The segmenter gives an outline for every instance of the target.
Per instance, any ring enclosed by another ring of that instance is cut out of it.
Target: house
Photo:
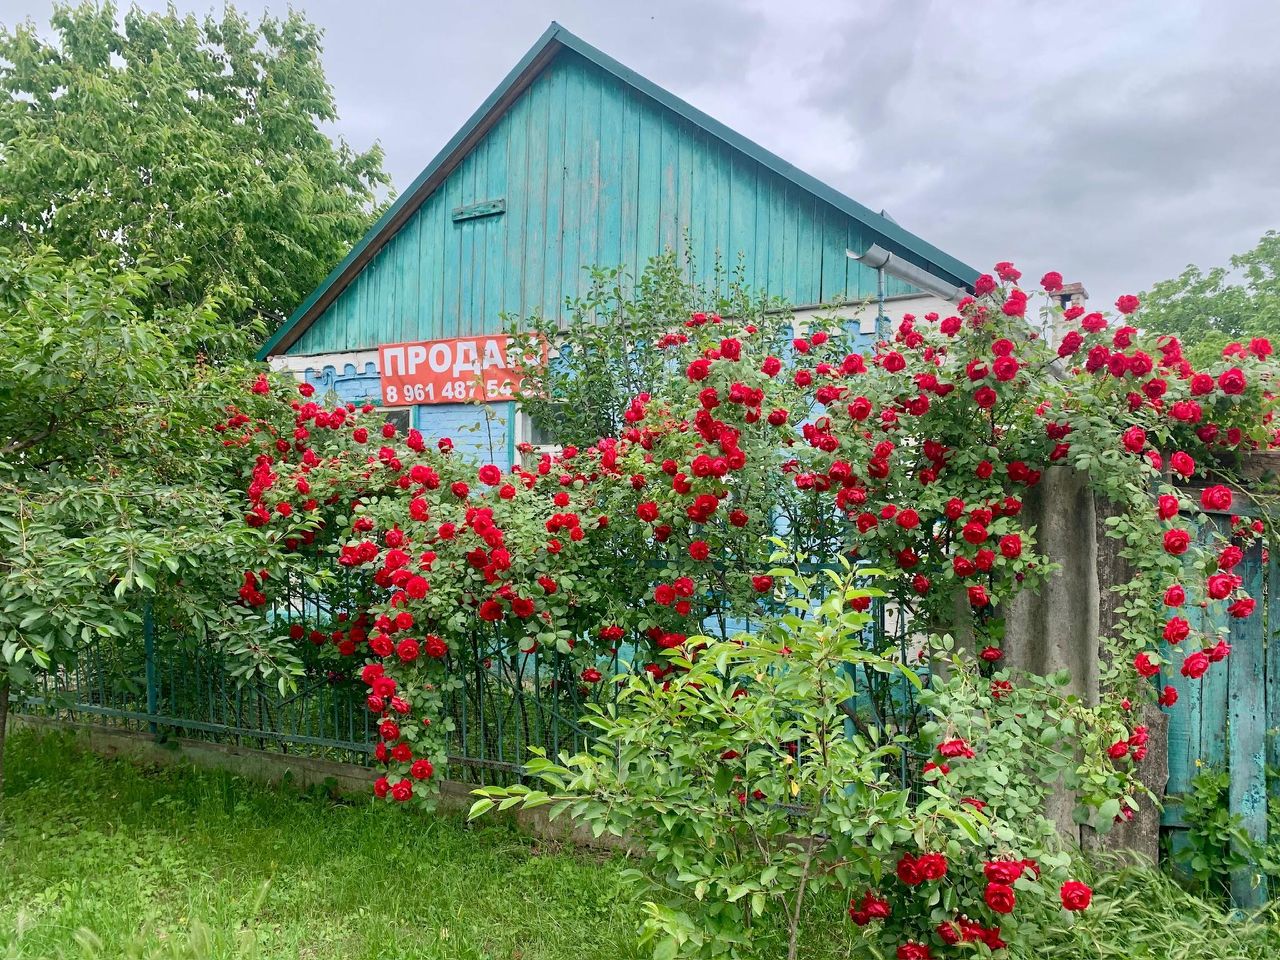
[[[346,400],[379,399],[402,427],[415,426],[429,437],[452,436],[458,449],[499,464],[514,462],[517,443],[530,437],[530,426],[493,380],[479,403],[467,402],[477,370],[501,369],[502,332],[502,315],[555,317],[567,298],[587,292],[590,268],[621,266],[637,277],[650,258],[668,249],[694,252],[698,282],[708,279],[717,254],[728,264],[741,262],[748,283],[789,301],[800,319],[825,305],[837,305],[865,335],[873,334],[878,280],[884,281],[885,315],[946,309],[942,300],[847,257],[875,245],[933,277],[942,288],[969,286],[977,271],[743,137],[553,23],[473,116],[260,351],[260,358]]]

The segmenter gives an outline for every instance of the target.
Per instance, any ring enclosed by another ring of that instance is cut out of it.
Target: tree
[[[1280,234],[1273,230],[1266,233],[1252,250],[1231,257],[1229,267],[1213,267],[1207,273],[1191,264],[1178,277],[1159,282],[1143,298],[1143,318],[1150,328],[1178,336],[1186,346],[1188,359],[1196,366],[1207,365],[1220,356],[1222,348],[1232,341],[1280,335]]]
[[[71,666],[88,645],[138,639],[144,604],[185,627],[194,640],[212,637],[229,645],[246,635],[251,619],[226,601],[228,587],[263,546],[227,520],[238,511],[231,497],[242,468],[233,449],[210,448],[213,425],[225,417],[226,398],[243,392],[244,371],[191,359],[202,353],[243,353],[243,334],[222,321],[212,300],[195,306],[155,306],[165,289],[186,281],[180,266],[156,267],[143,257],[133,266],[85,261],[66,262],[46,249],[18,259],[0,251],[0,793],[3,787],[3,728],[10,689],[27,687],[45,673]],[[278,656],[269,642],[236,644],[248,669],[272,676],[290,674],[295,658]]]
[[[370,225],[378,189],[389,183],[379,146],[358,153],[341,140],[334,144],[320,127],[336,118],[334,99],[321,65],[320,31],[294,11],[282,19],[265,17],[255,26],[231,6],[217,19],[130,10],[120,18],[114,3],[56,6],[52,18],[54,41],[43,39],[30,21],[0,32],[0,180],[0,244],[23,252],[50,245],[67,261],[88,257],[130,266],[147,254],[155,264],[186,263],[185,271],[153,286],[152,295],[165,304],[198,303],[213,292],[220,297],[224,320],[239,324],[261,317],[272,327],[297,306]]]

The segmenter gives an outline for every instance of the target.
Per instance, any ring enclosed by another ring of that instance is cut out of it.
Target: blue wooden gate
[[[1261,843],[1267,840],[1268,767],[1280,767],[1276,729],[1280,724],[1280,598],[1280,572],[1276,558],[1256,542],[1245,550],[1245,557],[1238,570],[1248,594],[1258,600],[1259,610],[1244,620],[1229,617],[1220,602],[1207,611],[1191,606],[1184,614],[1194,627],[1212,634],[1225,627],[1232,651],[1223,663],[1215,664],[1200,681],[1182,677],[1175,665],[1161,681],[1178,689],[1178,703],[1168,710],[1169,777],[1163,823],[1176,850],[1187,824],[1183,800],[1197,774],[1206,767],[1224,769],[1229,773],[1229,808],[1250,836]],[[1238,869],[1231,879],[1232,898],[1241,906],[1258,905],[1267,899],[1267,882],[1256,867]],[[1201,539],[1229,533],[1229,517],[1219,514],[1199,529]]]

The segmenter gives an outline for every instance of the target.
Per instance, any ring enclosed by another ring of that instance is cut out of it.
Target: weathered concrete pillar
[[[1112,588],[1132,579],[1136,571],[1120,554],[1118,544],[1106,536],[1104,523],[1107,518],[1122,512],[1112,504],[1103,501],[1096,504],[1095,537],[1097,544],[1096,574],[1099,586],[1099,636],[1110,635],[1120,623],[1120,597]],[[1142,802],[1132,821],[1115,825],[1109,833],[1102,835],[1087,827],[1082,829],[1082,841],[1086,848],[1120,854],[1130,861],[1145,860],[1154,864],[1159,853],[1160,809],[1150,802]],[[1158,797],[1163,797],[1168,778],[1168,717],[1157,707],[1148,705],[1134,722],[1146,725],[1149,731],[1148,754],[1136,770],[1139,780]],[[1105,660],[1109,653],[1099,645],[1099,658]]]
[[[1045,675],[1065,669],[1071,672],[1069,690],[1091,705],[1097,702],[1099,685],[1098,645],[1099,611],[1098,550],[1094,498],[1084,475],[1067,467],[1047,470],[1041,482],[1025,497],[1022,520],[1034,528],[1039,551],[1059,566],[1038,589],[1021,591],[1006,608],[1005,662],[1010,670]],[[1045,812],[1068,842],[1081,842],[1080,828],[1073,819],[1074,797],[1064,788],[1056,789],[1050,797]]]

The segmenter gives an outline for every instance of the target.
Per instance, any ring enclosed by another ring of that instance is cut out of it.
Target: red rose
[[[752,587],[757,592],[763,593],[770,591],[773,587],[773,577],[765,575],[756,575],[751,578]]]
[[[1183,617],[1172,617],[1167,621],[1163,631],[1163,639],[1171,644],[1177,644],[1186,639],[1190,632],[1190,623]]]
[[[1016,903],[1016,896],[1012,887],[1004,883],[990,882],[986,887],[984,893],[984,899],[987,905],[995,912],[1002,914],[1008,914],[1012,912]]]
[[[400,779],[391,789],[391,794],[393,799],[399,802],[407,802],[412,796],[412,782],[408,779]]]
[[[694,381],[698,381],[705,380],[709,373],[710,365],[710,361],[704,358],[698,358],[690,363],[687,368],[686,373],[689,380]]]
[[[488,464],[481,467],[478,472],[478,477],[481,482],[487,485],[494,486],[501,482],[502,474],[500,468],[492,464]]]
[[[1218,385],[1226,395],[1237,395],[1243,393],[1247,385],[1243,372],[1238,368],[1231,368],[1218,376]]]
[[[1149,678],[1156,675],[1159,671],[1159,666],[1151,660],[1150,656],[1144,652],[1136,655],[1134,662],[1135,669],[1141,676]]]
[[[1082,911],[1089,907],[1092,897],[1092,889],[1082,881],[1068,880],[1061,885],[1060,892],[1060,898],[1063,908],[1070,911]]]
[[[897,863],[896,870],[899,881],[908,886],[915,886],[923,882],[924,878],[921,873],[917,859],[909,854],[904,854]]]
[[[1243,619],[1252,615],[1256,606],[1256,601],[1252,598],[1248,597],[1244,597],[1229,605],[1227,609],[1230,616],[1234,618]]]
[[[769,356],[763,362],[761,368],[762,372],[771,377],[776,375],[781,370],[782,366],[781,362],[777,357]]]
[[[1170,465],[1173,471],[1185,477],[1191,476],[1195,470],[1195,461],[1190,455],[1182,451],[1177,451],[1170,457]]]
[[[1021,555],[1022,549],[1022,542],[1019,534],[1008,534],[1001,537],[999,543],[1000,554],[1009,560],[1016,559]]]
[[[1021,861],[990,861],[984,864],[984,874],[989,882],[1009,885],[1023,875],[1025,867]]]
[[[992,368],[997,380],[1001,382],[1007,382],[1013,380],[1017,375],[1021,366],[1016,359],[1011,356],[1003,356],[996,359]]]
[[[1184,604],[1186,600],[1186,596],[1184,588],[1181,585],[1175,584],[1167,588],[1164,595],[1164,605],[1172,607],[1178,607]]]
[[[1210,599],[1221,600],[1229,596],[1239,584],[1239,578],[1234,575],[1225,573],[1218,573],[1210,576],[1206,583],[1206,591]]]
[[[926,881],[934,881],[942,879],[947,873],[948,864],[944,855],[940,853],[925,853],[918,858],[917,865],[922,879]]]
[[[376,796],[381,799],[387,797],[391,790],[391,786],[388,780],[385,776],[380,776],[375,780],[373,789]]]
[[[1041,279],[1041,284],[1044,291],[1048,293],[1056,293],[1061,291],[1063,287],[1063,278],[1062,274],[1056,271],[1049,271]]]
[[[1184,660],[1180,669],[1181,675],[1194,679],[1198,679],[1203,676],[1210,666],[1210,659],[1204,651],[1197,651],[1188,655]]]
[[[481,619],[490,622],[495,622],[504,618],[504,610],[499,602],[492,600],[486,600],[479,605],[478,614]]]
[[[442,658],[447,654],[448,650],[447,644],[437,635],[431,634],[426,637],[424,641],[424,648],[427,655],[434,659],[438,659]]]
[[[1083,338],[1079,332],[1073,330],[1065,334],[1060,343],[1057,350],[1058,356],[1064,358],[1075,354],[1079,350],[1083,343]]]
[[[1166,531],[1163,538],[1163,546],[1165,551],[1171,555],[1178,556],[1186,552],[1190,543],[1190,535],[1185,529],[1175,528]]]
[[[432,763],[426,759],[418,759],[410,766],[410,774],[414,779],[423,780],[431,778],[434,771]]]
[[[1220,484],[1203,489],[1201,496],[1201,505],[1204,510],[1225,511],[1230,509],[1232,502],[1232,494],[1229,488]]]
[[[897,960],[933,960],[933,955],[928,945],[912,941],[908,941],[897,948],[895,956]]]
[[[979,654],[980,658],[986,662],[994,663],[1000,661],[1004,656],[1003,652],[1000,648],[990,645],[983,648]]]
[[[1122,295],[1117,300],[1115,305],[1119,312],[1126,315],[1134,313],[1140,307],[1140,301],[1135,295]]]
[[[1162,692],[1158,695],[1158,702],[1160,706],[1172,706],[1177,703],[1179,694],[1176,688],[1166,685]]]
[[[588,667],[582,671],[581,678],[585,683],[592,684],[598,683],[602,679],[602,675],[600,671],[593,667]]]
[[[696,561],[706,561],[709,557],[710,550],[708,544],[702,540],[693,540],[688,547],[688,552],[691,558]]]
[[[994,389],[988,386],[984,386],[975,391],[973,397],[975,402],[981,409],[989,409],[994,406],[998,399],[998,395]]]
[[[971,605],[979,608],[987,606],[990,601],[988,596],[984,587],[980,585],[968,586],[967,593],[968,599]]]
[[[1122,436],[1122,441],[1125,449],[1132,453],[1140,453],[1146,445],[1147,439],[1145,431],[1140,427],[1136,426],[1132,426],[1125,430]]]
[[[992,293],[996,288],[996,281],[991,275],[985,274],[981,274],[974,283],[974,291],[977,296],[983,296]]]
[[[1179,500],[1176,496],[1165,494],[1159,497],[1157,501],[1157,511],[1158,517],[1162,520],[1168,520],[1175,516],[1179,510]]]

